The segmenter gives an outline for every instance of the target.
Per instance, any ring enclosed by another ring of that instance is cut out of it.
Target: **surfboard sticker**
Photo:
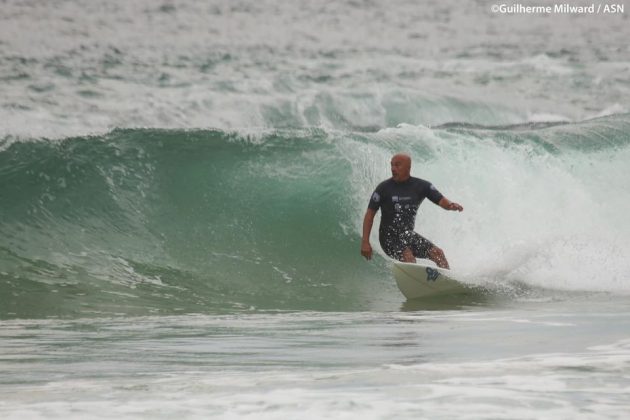
[[[454,275],[450,270],[439,268],[431,261],[427,260],[419,260],[415,263],[406,263],[397,261],[393,263],[393,272],[397,285],[404,296],[408,299],[414,299],[442,294],[459,293],[469,290],[468,286],[454,279]]]
[[[440,274],[436,269],[430,267],[426,267],[425,272],[426,270],[427,276],[427,280],[430,281],[436,281]]]

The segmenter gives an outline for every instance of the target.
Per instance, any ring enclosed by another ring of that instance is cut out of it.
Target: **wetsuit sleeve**
[[[368,204],[368,208],[376,211],[380,208],[381,204],[382,196],[382,187],[380,184],[373,193]]]
[[[443,194],[442,194],[437,190],[433,184],[429,183],[427,184],[425,194],[427,198],[435,204],[437,205],[442,198],[443,198]]]

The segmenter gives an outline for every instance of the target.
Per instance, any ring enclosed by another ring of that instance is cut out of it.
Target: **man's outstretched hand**
[[[454,202],[450,202],[449,207],[448,205],[448,210],[459,211],[463,211],[463,207],[459,204]]]

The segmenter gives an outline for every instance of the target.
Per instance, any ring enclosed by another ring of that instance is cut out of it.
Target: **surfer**
[[[422,202],[426,198],[446,210],[463,211],[463,207],[459,203],[452,202],[442,195],[430,182],[410,176],[411,162],[410,156],[405,154],[395,154],[391,160],[391,167],[392,177],[380,183],[376,188],[370,199],[363,223],[363,234],[361,248],[361,254],[369,261],[372,256],[372,249],[369,239],[375,216],[380,207],[382,213],[379,231],[379,241],[386,254],[397,260],[405,262],[415,262],[417,258],[427,258],[433,261],[441,268],[449,268],[448,262],[442,250],[431,242],[414,231],[415,221],[418,208]]]

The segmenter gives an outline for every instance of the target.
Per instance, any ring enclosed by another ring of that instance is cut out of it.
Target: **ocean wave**
[[[462,215],[441,211],[429,203],[422,205],[416,228],[446,250],[452,265],[470,276],[496,282],[524,282],[532,286],[577,290],[627,291],[629,225],[623,216],[630,200],[626,189],[629,115],[619,115],[578,123],[487,127],[453,124],[438,128],[405,125],[372,133],[309,129],[251,131],[130,129],[112,131],[105,135],[49,140],[13,141],[0,150],[0,297],[1,317],[90,314],[221,311],[255,308],[272,309],[357,310],[369,308],[385,296],[395,294],[386,259],[380,252],[372,263],[363,262],[358,252],[362,215],[373,187],[388,175],[388,158],[396,151],[408,151],[414,159],[413,175],[429,179],[447,196],[465,205]]]

